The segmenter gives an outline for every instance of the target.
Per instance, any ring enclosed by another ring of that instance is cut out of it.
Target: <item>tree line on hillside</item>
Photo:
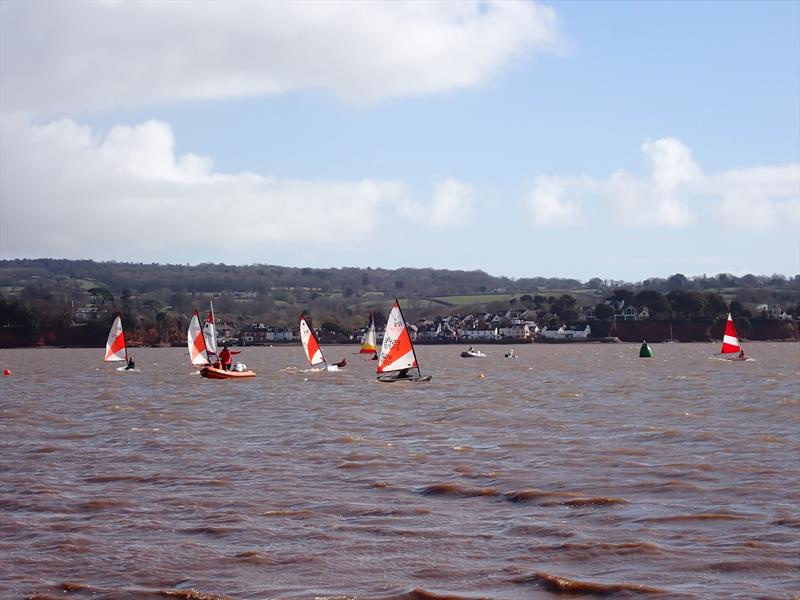
[[[588,307],[593,309],[593,317],[601,322],[613,319],[612,303],[648,308],[651,319],[717,319],[731,308],[737,316],[757,319],[763,316],[754,309],[760,304],[780,304],[788,313],[797,317],[800,298],[800,276],[734,276],[727,274],[692,277],[677,274],[664,279],[651,278],[637,283],[593,279],[586,282],[561,278],[534,278],[514,279],[492,276],[480,271],[455,271],[428,269],[327,269],[293,268],[264,265],[235,266],[221,265],[165,265],[43,259],[0,260],[0,329],[18,340],[17,346],[52,340],[103,341],[113,315],[120,312],[133,338],[147,344],[181,343],[194,308],[205,312],[211,299],[219,318],[237,329],[254,322],[283,327],[295,327],[301,311],[311,315],[330,333],[341,335],[364,326],[371,310],[380,324],[394,297],[403,298],[406,317],[410,320],[467,312],[505,310],[509,308],[531,308],[542,321],[577,322]],[[478,295],[472,304],[448,304],[442,296]],[[434,302],[417,302],[424,299],[441,299]]]
[[[688,277],[678,273],[666,278],[650,278],[637,282],[592,278],[585,282],[569,278],[547,278],[541,277],[513,278],[493,276],[479,270],[469,271],[420,268],[383,269],[379,268],[302,268],[257,264],[241,266],[208,263],[195,266],[151,263],[99,262],[88,260],[47,259],[0,260],[0,288],[17,286],[37,279],[52,280],[67,279],[96,281],[118,295],[125,288],[141,294],[165,289],[186,293],[214,293],[248,291],[263,294],[272,292],[311,291],[329,292],[335,290],[346,297],[354,297],[373,292],[383,292],[393,295],[423,297],[486,293],[501,290],[507,292],[528,292],[534,290],[590,289],[609,290],[624,288],[637,290],[648,289],[665,293],[675,289],[687,291],[722,290],[733,288],[800,290],[800,274],[789,278],[782,274],[736,276],[726,273]]]

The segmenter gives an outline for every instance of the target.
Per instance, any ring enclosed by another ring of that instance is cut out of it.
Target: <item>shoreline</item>
[[[478,341],[472,340],[445,342],[415,341],[415,346],[530,346],[551,346],[597,344],[641,344],[642,341],[611,340],[604,338],[591,338],[583,340],[560,340],[538,341],[510,340]],[[62,346],[56,345],[31,345],[29,346],[16,346],[0,347],[0,351],[28,349],[40,350],[63,349],[95,349],[102,350],[105,346],[81,345]],[[671,341],[667,340],[656,341],[642,340],[650,345],[673,344],[721,344],[722,340],[708,339],[710,340]],[[275,342],[268,344],[253,344],[244,346],[229,344],[230,348],[254,348],[291,347],[301,345],[299,340],[295,342]],[[771,343],[800,343],[800,340],[791,338],[759,340],[751,340],[740,338],[740,343],[748,344]],[[186,350],[186,346],[154,345],[155,346],[143,345],[139,346],[128,346],[129,350],[174,348]],[[360,342],[322,342],[325,347],[360,347]]]

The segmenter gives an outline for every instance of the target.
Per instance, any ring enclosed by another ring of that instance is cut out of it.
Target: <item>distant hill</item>
[[[218,317],[235,328],[254,321],[278,326],[294,326],[301,311],[309,313],[318,325],[327,325],[331,331],[351,331],[363,326],[372,310],[380,321],[395,298],[401,299],[407,319],[414,319],[521,307],[535,309],[544,318],[579,319],[583,309],[589,309],[611,298],[656,309],[661,317],[674,312],[691,319],[695,314],[713,318],[732,301],[739,302],[739,311],[754,310],[757,305],[778,305],[794,312],[800,300],[800,277],[719,274],[687,277],[682,274],[633,282],[595,278],[585,282],[569,278],[530,277],[513,279],[480,272],[421,268],[382,269],[364,268],[296,268],[263,264],[243,265],[207,264],[191,265],[129,263],[41,258],[0,260],[0,327],[12,328],[26,340],[34,331],[61,332],[87,337],[74,331],[76,324],[92,332],[91,337],[102,337],[113,314],[120,311],[142,339],[175,344],[185,338],[186,322],[195,308],[205,312],[212,300]]]

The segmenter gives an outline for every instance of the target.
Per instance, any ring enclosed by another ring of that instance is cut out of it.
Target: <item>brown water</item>
[[[13,376],[0,379],[0,598],[119,598],[301,598],[418,599],[438,596],[520,599],[562,597],[791,598],[800,591],[800,345],[756,342],[746,348],[756,360],[736,364],[711,358],[717,344],[655,344],[653,359],[638,359],[638,344],[517,347],[517,360],[503,359],[504,347],[490,346],[484,359],[461,359],[458,346],[417,348],[423,371],[434,376],[429,384],[382,384],[374,381],[374,363],[354,354],[356,347],[328,348],[330,358],[348,357],[344,373],[305,373],[301,348],[247,348],[241,358],[259,374],[253,381],[207,381],[193,373],[183,349],[136,349],[138,372],[119,372],[100,362],[102,350],[0,350],[0,368],[12,368]]]

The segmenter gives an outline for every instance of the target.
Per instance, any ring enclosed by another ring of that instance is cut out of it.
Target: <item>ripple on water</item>
[[[591,582],[574,579],[545,572],[538,572],[532,575],[514,579],[515,583],[533,583],[548,591],[555,593],[582,594],[593,596],[609,596],[623,594],[629,595],[634,594],[666,594],[668,590],[644,585],[627,583],[609,583]]]
[[[731,589],[748,598],[788,598],[797,590],[798,437],[797,345],[752,344],[761,361],[734,366],[706,359],[710,349],[701,344],[666,344],[652,363],[639,362],[631,345],[525,345],[514,362],[495,350],[479,363],[464,361],[453,346],[420,346],[416,354],[435,378],[424,386],[385,386],[375,383],[374,363],[353,358],[347,370],[332,377],[300,372],[308,366],[299,347],[244,349],[247,363],[260,374],[249,386],[211,382],[191,373],[185,349],[137,349],[142,370],[133,377],[74,365],[98,365],[102,350],[0,351],[3,360],[18,364],[13,382],[0,382],[0,500],[3,566],[0,596],[122,600],[166,597],[217,600],[227,597],[336,598],[433,600],[478,598],[627,597],[643,594],[713,598]]]

